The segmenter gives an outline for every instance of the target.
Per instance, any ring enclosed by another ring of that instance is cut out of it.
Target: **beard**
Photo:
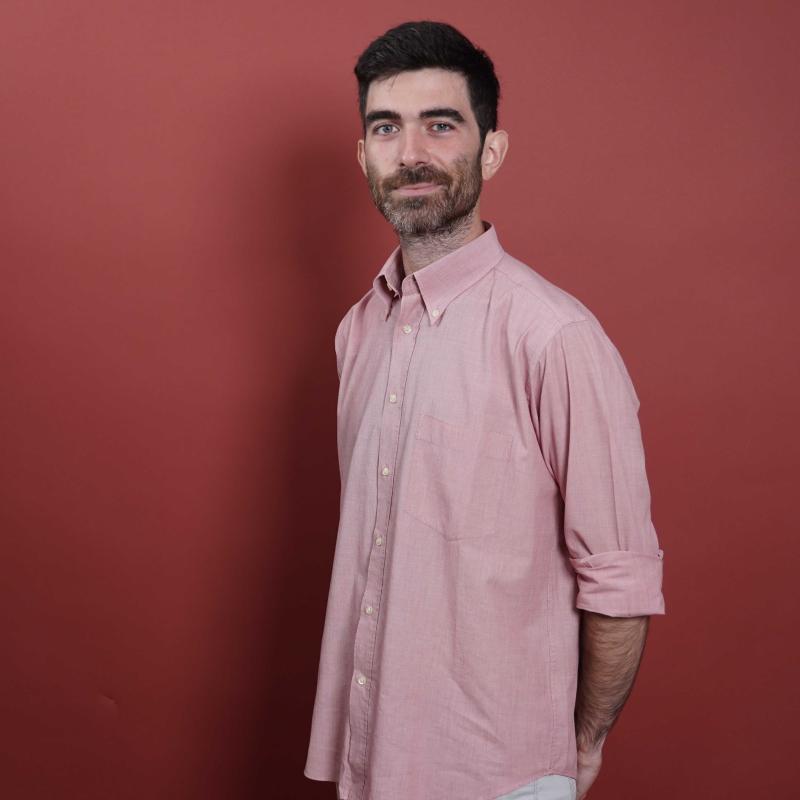
[[[444,172],[429,166],[403,170],[389,178],[381,179],[367,161],[367,179],[374,204],[395,230],[399,236],[414,236],[448,234],[457,229],[472,212],[479,198],[482,186],[481,155],[480,150],[475,159],[461,157],[455,161],[452,173]],[[436,183],[442,186],[428,193],[415,196],[398,194],[392,191],[399,187],[418,183]]]

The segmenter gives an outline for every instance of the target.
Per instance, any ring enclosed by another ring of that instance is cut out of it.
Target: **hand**
[[[602,762],[602,745],[588,750],[578,748],[577,756],[576,800],[583,800],[598,774],[600,770]]]

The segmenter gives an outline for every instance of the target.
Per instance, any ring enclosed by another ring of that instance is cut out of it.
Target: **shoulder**
[[[503,296],[508,299],[507,310],[514,322],[507,327],[514,332],[514,351],[530,366],[544,358],[568,360],[574,369],[602,370],[611,375],[621,377],[629,384],[630,379],[620,352],[595,314],[581,300],[549,280],[524,262],[506,254],[496,267],[501,280],[507,283]]]
[[[506,252],[496,267],[496,281],[502,287],[499,293],[502,298],[507,327],[514,347],[524,349],[528,358],[543,351],[546,344],[560,334],[573,328],[591,328],[599,337],[605,337],[605,332],[592,310],[578,298],[548,279],[532,267]]]
[[[346,338],[354,323],[358,324],[358,321],[364,317],[366,311],[378,302],[379,298],[377,296],[374,288],[370,287],[364,294],[348,307],[338,324],[336,332],[336,336],[337,340]]]
[[[505,282],[507,291],[523,323],[542,323],[555,330],[573,322],[595,318],[591,310],[575,296],[546,278],[533,267],[506,253],[495,268],[499,274],[499,280]]]

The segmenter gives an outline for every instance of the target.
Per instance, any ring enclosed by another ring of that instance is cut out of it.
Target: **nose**
[[[402,136],[400,151],[400,166],[412,167],[426,163],[430,160],[424,136],[424,132],[419,131],[413,128],[406,128]]]

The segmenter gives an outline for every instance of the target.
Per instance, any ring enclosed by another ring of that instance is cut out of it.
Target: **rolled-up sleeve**
[[[577,580],[576,607],[610,616],[625,617],[666,613],[662,591],[663,555],[650,514],[651,500],[638,415],[639,400],[620,354],[596,320],[588,318],[565,324],[547,340],[536,360],[531,386],[531,410],[543,458],[562,495],[565,545]]]

